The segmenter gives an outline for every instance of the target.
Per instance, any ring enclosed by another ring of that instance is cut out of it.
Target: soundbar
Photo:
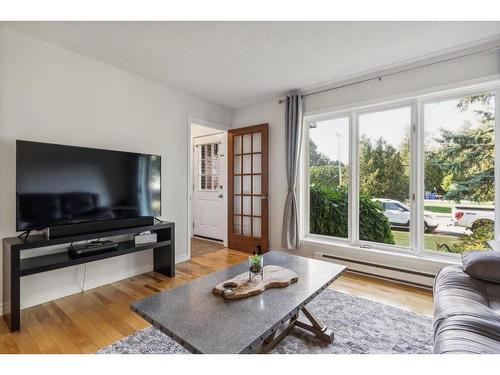
[[[47,239],[75,235],[109,231],[117,229],[154,225],[154,216],[145,216],[142,217],[122,219],[103,221],[84,223],[56,226],[47,228],[46,235]]]

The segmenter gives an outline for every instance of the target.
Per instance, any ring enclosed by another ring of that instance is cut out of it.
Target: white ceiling
[[[291,89],[312,87],[397,63],[406,61],[496,36],[500,37],[500,22],[14,22],[3,23],[8,27],[151,79],[230,108],[235,108],[271,97],[278,96]]]

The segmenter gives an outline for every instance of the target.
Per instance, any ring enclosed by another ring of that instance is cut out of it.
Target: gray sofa
[[[440,271],[434,280],[434,353],[500,353],[500,283],[485,281],[476,277],[474,278],[464,271],[467,267],[457,266],[447,266]],[[476,273],[478,268],[484,268],[484,264],[476,268]]]

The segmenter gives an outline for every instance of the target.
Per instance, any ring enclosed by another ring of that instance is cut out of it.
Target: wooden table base
[[[256,351],[259,353],[267,353],[273,349],[285,336],[289,334],[292,329],[296,326],[312,333],[322,340],[329,343],[333,342],[334,338],[334,332],[320,322],[316,316],[305,305],[298,313],[291,317],[288,321],[284,322],[282,326],[265,339],[261,347]],[[298,319],[301,311],[310,324]]]

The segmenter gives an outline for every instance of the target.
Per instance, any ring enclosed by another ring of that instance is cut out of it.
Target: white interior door
[[[226,135],[222,133],[196,138],[194,141],[194,153],[193,158],[194,162],[193,185],[193,218],[194,222],[193,229],[193,234],[195,235],[223,241],[225,240],[226,226],[225,188],[226,175],[225,154],[225,141]]]

